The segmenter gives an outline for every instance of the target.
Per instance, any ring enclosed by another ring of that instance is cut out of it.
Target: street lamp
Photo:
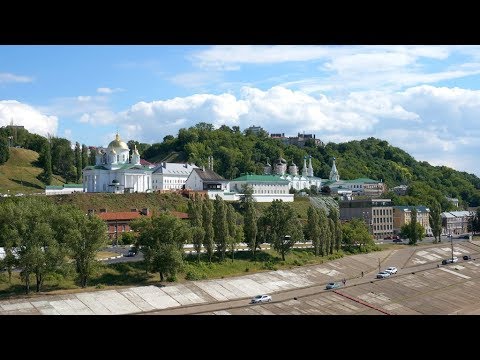
[[[453,263],[454,254],[453,241],[453,237],[451,233],[450,234],[449,232],[448,237],[450,237],[451,245],[451,252],[452,254],[451,257]]]

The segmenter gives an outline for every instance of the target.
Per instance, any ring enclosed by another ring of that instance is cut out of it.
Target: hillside
[[[90,209],[94,209],[97,213],[101,209],[105,209],[109,212],[124,211],[128,211],[134,208],[140,210],[144,208],[148,208],[152,211],[165,210],[174,210],[183,212],[187,212],[187,199],[181,196],[174,194],[146,193],[118,194],[100,193],[76,193],[69,195],[58,195],[45,197],[56,204],[67,205],[72,205],[86,212]]]
[[[38,167],[34,165],[40,155],[36,152],[28,149],[10,147],[10,158],[6,163],[0,166],[0,194],[4,194],[9,193],[13,195],[20,193],[28,194],[35,193],[43,193],[46,185],[36,178],[42,172],[42,168]],[[53,181],[52,185],[60,185],[64,183],[63,178],[55,175]]]
[[[214,156],[214,171],[228,179],[233,179],[244,173],[262,173],[264,165],[267,161],[271,163],[282,155],[290,164],[293,160],[301,169],[304,157],[311,154],[315,177],[328,178],[333,156],[337,159],[336,163],[341,179],[353,179],[363,177],[381,180],[390,188],[402,184],[410,185],[408,196],[398,197],[393,194],[388,194],[397,205],[407,205],[422,204],[430,206],[435,201],[439,201],[443,209],[447,210],[451,206],[444,196],[460,198],[462,207],[480,205],[480,180],[476,175],[457,171],[444,166],[433,166],[426,162],[419,162],[402,149],[392,146],[386,141],[373,138],[337,144],[329,143],[324,147],[317,147],[311,143],[303,148],[283,144],[280,140],[270,138],[264,134],[244,134],[237,127],[222,126],[215,130],[212,124],[200,123],[187,129],[180,129],[177,137],[169,136],[161,143],[154,144],[143,152],[143,156],[150,161],[167,158],[172,154],[183,154],[181,158],[199,165],[207,165],[207,157]]]

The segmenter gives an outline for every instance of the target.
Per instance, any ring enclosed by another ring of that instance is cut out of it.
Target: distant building
[[[212,169],[198,168],[194,168],[190,173],[185,183],[185,190],[203,191],[207,191],[208,195],[210,199],[215,199],[215,196],[218,195],[224,197],[225,193],[230,194],[230,186],[229,181],[216,173]]]
[[[144,216],[150,217],[151,215],[148,208],[146,208],[139,211],[136,209],[131,209],[131,211],[119,212],[109,212],[105,209],[101,209],[96,215],[107,223],[107,232],[109,239],[114,239],[118,242],[118,238],[125,232],[131,232],[130,223],[131,221]],[[93,213],[95,212],[89,209],[89,213]]]
[[[290,186],[290,182],[281,176],[277,175],[259,175],[247,174],[230,181],[230,187],[231,191],[239,194],[243,194],[243,186],[247,185],[253,189],[253,198],[258,202],[271,202],[274,200],[281,200],[285,202],[293,202],[294,198],[294,195],[289,193]]]
[[[368,227],[370,233],[377,239],[382,239],[393,234],[393,209],[391,199],[367,199],[365,200],[361,200],[339,201],[340,215],[340,220],[347,221],[356,218],[362,219]]]
[[[341,180],[340,175],[336,167],[335,160],[333,157],[333,161],[329,179],[322,182],[322,186],[328,186],[332,194],[340,194],[347,190],[351,190],[353,196],[358,195],[373,197],[377,197],[381,195],[386,192],[386,185],[380,179],[380,181],[368,178],[359,178],[352,180]]]
[[[181,163],[171,163],[163,162],[153,169],[152,178],[153,191],[166,191],[179,190],[183,188],[189,176],[193,169],[198,168],[195,164]]]
[[[462,234],[468,232],[468,224],[470,220],[474,213],[469,211],[454,211],[450,212],[441,212],[443,233],[444,235],[453,234]]]
[[[285,137],[285,133],[273,133],[269,136],[272,138],[278,139],[282,141],[285,145],[294,145],[300,147],[304,147],[306,142],[309,140],[313,140],[315,146],[324,146],[324,144],[320,139],[316,139],[316,135],[314,134],[306,134],[298,133],[298,135],[293,137]]]
[[[71,194],[77,192],[83,192],[83,184],[64,184],[59,186],[53,185],[47,185],[45,189],[45,195],[60,195]]]
[[[130,158],[130,151],[127,144],[121,140],[119,134],[116,134],[116,138],[110,143],[106,149],[101,148],[97,148],[95,159],[96,161],[95,165],[85,167],[83,170],[83,192],[135,193],[152,192],[152,167],[141,165],[140,156],[136,146]]]
[[[412,217],[411,215],[414,208],[417,210],[417,222],[421,224],[425,230],[426,236],[432,236],[432,230],[430,226],[430,222],[429,218],[430,210],[428,207],[422,206],[393,206],[393,226],[394,234],[400,233],[402,226],[410,223]]]
[[[265,131],[262,127],[258,126],[251,126],[247,128],[246,131],[249,131],[253,133],[254,134],[259,134],[261,132],[265,132],[268,136],[268,132]]]
[[[456,207],[460,206],[459,205],[459,201],[458,198],[451,198],[446,196],[445,198],[450,202]]]
[[[398,185],[400,186],[393,187],[392,190],[396,195],[403,196],[407,194],[408,186],[406,185]]]

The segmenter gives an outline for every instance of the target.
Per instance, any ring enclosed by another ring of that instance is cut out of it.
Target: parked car
[[[261,303],[270,302],[272,299],[270,295],[258,295],[251,299],[250,303]]]
[[[341,287],[341,283],[331,282],[326,285],[326,289],[328,289],[326,290],[339,288]]]
[[[396,238],[392,240],[394,241],[392,242],[397,243],[403,243],[403,240],[399,238]]]
[[[128,252],[125,256],[128,257],[132,257],[136,256],[137,252],[137,249],[133,247],[131,248],[130,248]]]
[[[464,255],[463,258],[463,260],[471,260],[471,256],[469,255]]]
[[[391,274],[396,274],[398,270],[396,267],[387,267],[389,268],[385,269],[385,272],[387,272]]]
[[[468,235],[463,235],[458,237],[460,239],[468,239],[471,237]]]
[[[454,263],[458,262],[458,258],[456,257],[452,257],[454,258],[450,258],[442,260],[442,265],[446,265],[450,263]]]
[[[388,272],[384,271],[381,272],[379,272],[376,276],[376,278],[382,279],[380,278],[386,278],[392,275]]]

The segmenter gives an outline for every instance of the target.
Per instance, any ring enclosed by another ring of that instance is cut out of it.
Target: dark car
[[[469,255],[464,255],[463,258],[463,260],[471,260],[471,256]]]
[[[460,239],[469,239],[470,238],[469,235],[463,235],[458,237]]]
[[[402,243],[403,241],[403,240],[399,238],[397,238],[393,239],[393,242],[396,243]]]
[[[127,257],[132,257],[136,256],[137,252],[137,249],[133,247],[130,249],[129,249],[128,253],[124,255]]]

